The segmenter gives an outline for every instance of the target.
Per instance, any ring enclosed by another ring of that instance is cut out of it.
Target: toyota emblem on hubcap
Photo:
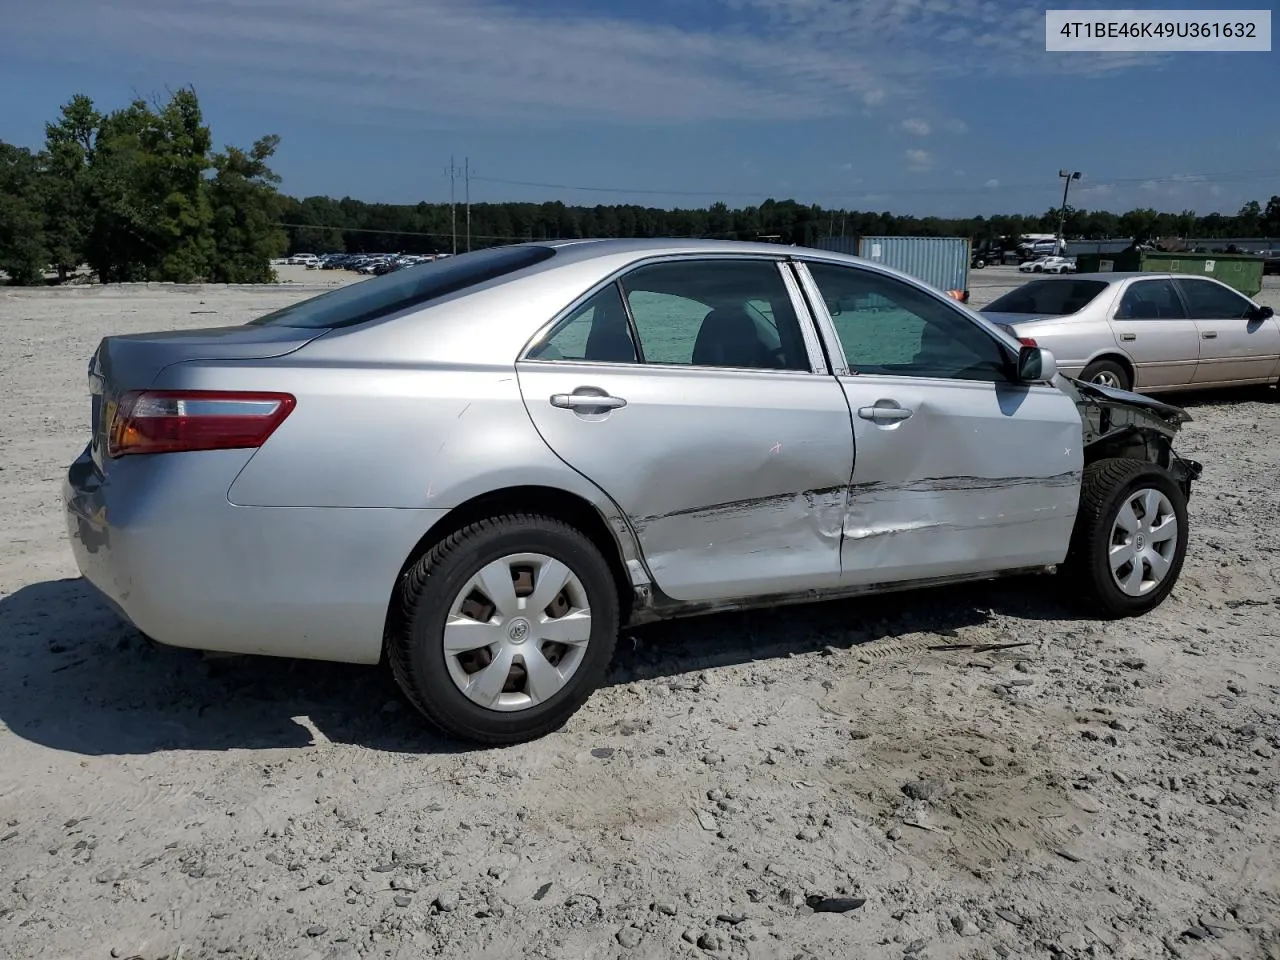
[[[523,643],[527,638],[530,631],[530,625],[528,621],[522,618],[517,618],[510,623],[508,629],[508,636],[512,643]]]

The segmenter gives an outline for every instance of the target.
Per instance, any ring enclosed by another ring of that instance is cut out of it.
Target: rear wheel
[[[1079,510],[1064,572],[1088,605],[1104,615],[1114,617],[1136,616],[1154,609],[1169,595],[1178,578],[1185,558],[1188,536],[1185,494],[1167,471],[1148,461],[1116,458],[1097,461],[1084,469]]]
[[[442,541],[409,570],[400,584],[400,621],[388,638],[388,653],[394,676],[407,697],[427,718],[453,736],[488,745],[511,744],[540,737],[561,727],[603,681],[615,646],[619,622],[618,593],[608,563],[588,537],[563,522],[543,516],[509,515],[474,523]]]
[[[1088,364],[1081,373],[1081,379],[1087,382],[1123,390],[1131,390],[1133,385],[1131,375],[1121,364],[1113,360],[1101,359]]]

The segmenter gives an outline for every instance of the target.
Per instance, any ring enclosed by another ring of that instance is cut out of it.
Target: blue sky
[[[1089,208],[1229,211],[1280,192],[1280,53],[1101,54],[1045,52],[1044,6],[1003,0],[255,0],[59,0],[25,12],[16,0],[0,0],[0,139],[36,147],[60,103],[83,91],[105,108],[188,84],[196,87],[217,142],[244,145],[270,131],[283,137],[275,163],[287,192],[399,202],[448,199],[448,156],[472,158],[472,199],[699,205],[721,198],[733,206],[785,197],[832,206],[937,215],[1042,211],[1060,202],[1059,167],[1084,171],[1072,202]],[[617,192],[550,189],[495,180],[618,188]]]

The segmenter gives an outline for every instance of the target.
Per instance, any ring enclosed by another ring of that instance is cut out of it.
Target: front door
[[[675,258],[637,266],[574,307],[517,366],[522,395],[536,428],[558,456],[608,494],[630,519],[655,582],[665,594],[682,601],[710,601],[828,587],[838,584],[842,511],[852,465],[852,431],[844,393],[824,368],[816,338],[793,298],[794,282],[774,258]]]
[[[888,275],[861,268],[810,261],[804,281],[844,367],[838,378],[853,413],[855,462],[842,546],[842,580],[850,585],[956,576],[1052,564],[1064,560],[1076,512],[1083,459],[1081,420],[1072,400],[1051,385],[1015,385],[1008,380],[1007,353],[992,334],[946,299]]]
[[[1152,387],[1174,387],[1191,383],[1195,372],[1200,350],[1199,334],[1193,321],[1189,319],[1171,280],[1166,278],[1133,280],[1125,289],[1114,309],[1111,323],[1116,340],[1134,361],[1135,373],[1133,389],[1139,391]]]
[[[1276,318],[1252,319],[1254,304],[1231,288],[1211,280],[1199,278],[1179,278],[1172,281],[1185,301],[1187,310],[1199,333],[1199,361],[1192,382],[1196,384],[1226,383],[1248,381],[1263,382],[1274,376],[1280,359],[1280,322]]]

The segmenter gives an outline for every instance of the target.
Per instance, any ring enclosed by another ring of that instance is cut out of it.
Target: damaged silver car
[[[1187,547],[1187,497],[1201,467],[1173,451],[1185,412],[1142,396],[1061,378],[1049,351],[1017,340],[962,305],[902,274],[840,253],[735,242],[614,240],[531,243],[468,253],[350,285],[231,328],[106,337],[89,364],[93,437],[69,471],[65,490],[69,536],[80,570],[124,617],[158,642],[199,649],[389,664],[408,699],[454,736],[499,745],[537,737],[563,725],[603,679],[621,626],[666,618],[1056,570],[1095,612],[1109,617],[1146,613],[1175,587]]]

